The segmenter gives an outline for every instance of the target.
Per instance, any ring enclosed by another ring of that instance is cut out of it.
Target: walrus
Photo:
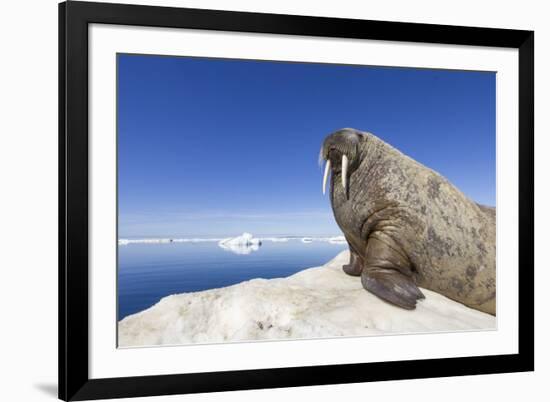
[[[385,301],[406,309],[415,309],[418,300],[425,298],[419,287],[431,290],[479,311],[496,315],[496,208],[478,204],[471,200],[440,174],[405,155],[373,134],[350,128],[344,128],[330,134],[324,140],[319,157],[320,163],[325,162],[322,193],[326,192],[327,179],[330,174],[330,200],[336,222],[344,234],[350,249],[350,262],[342,267],[345,273],[360,277],[364,288]]]

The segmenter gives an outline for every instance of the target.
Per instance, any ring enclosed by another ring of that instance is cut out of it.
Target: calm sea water
[[[244,255],[221,249],[216,242],[152,244],[132,244],[119,246],[118,289],[118,320],[150,307],[166,296],[179,293],[198,291],[227,286],[256,278],[275,278],[286,277],[307,268],[322,265],[334,257],[348,246],[344,244],[332,244],[327,242],[315,241],[311,243],[304,243],[299,240],[292,240],[282,243],[265,241],[258,250]]]

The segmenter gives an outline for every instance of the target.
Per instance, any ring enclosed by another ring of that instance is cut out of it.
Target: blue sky
[[[132,55],[118,55],[118,166],[119,236],[228,236],[246,231],[260,235],[329,235],[341,233],[333,220],[329,199],[321,193],[322,172],[317,162],[319,149],[325,135],[344,126],[372,132],[406,154],[444,175],[474,201],[495,206],[495,74],[490,72],[472,72],[277,62]]]

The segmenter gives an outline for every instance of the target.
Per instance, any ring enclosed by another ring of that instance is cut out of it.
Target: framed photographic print
[[[526,31],[69,1],[59,5],[60,256],[59,267],[59,398],[77,400],[525,371],[534,370],[533,326],[533,198],[534,32]]]

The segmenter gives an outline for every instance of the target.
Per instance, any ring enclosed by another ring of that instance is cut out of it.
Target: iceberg
[[[235,254],[244,255],[250,254],[255,251],[259,251],[259,245],[255,244],[249,245],[245,245],[241,244],[237,245],[233,245],[219,244],[219,246],[223,249],[227,251],[229,251]]]
[[[241,235],[236,237],[223,239],[218,242],[218,244],[223,250],[230,251],[236,254],[249,254],[254,251],[258,250],[262,243],[260,239],[252,237],[252,234],[246,232]]]
[[[496,317],[467,307],[430,290],[422,289],[427,299],[419,301],[415,310],[406,310],[390,305],[363,289],[359,278],[346,275],[341,266],[349,261],[349,251],[344,251],[323,266],[306,269],[286,278],[266,279],[255,279],[227,287],[165,297],[149,309],[126,317],[118,323],[119,347],[127,347],[266,340],[304,339],[347,336],[366,336],[454,331],[491,330],[496,329]]]

